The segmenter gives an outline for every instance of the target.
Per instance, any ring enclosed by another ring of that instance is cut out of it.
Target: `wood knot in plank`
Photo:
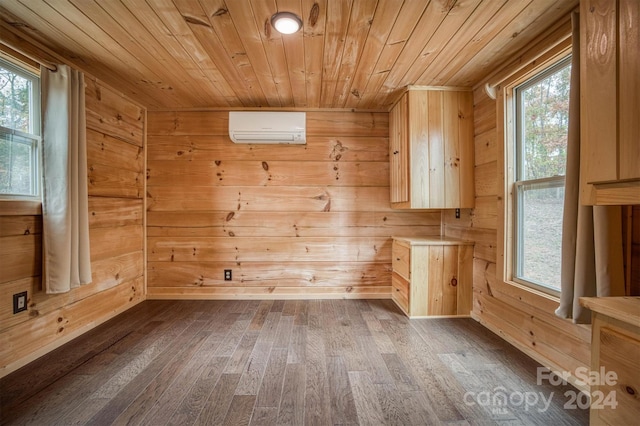
[[[223,8],[220,8],[211,15],[213,17],[220,16],[228,13],[228,10]]]
[[[319,16],[319,3],[315,2],[312,7],[310,11],[308,22],[308,23],[310,27],[314,27],[317,23]]]
[[[449,13],[456,5],[457,4],[457,0],[448,0],[444,3],[443,7],[443,11]]]
[[[270,170],[269,169],[269,166],[267,162],[263,161],[262,162],[262,168],[266,171]]]
[[[225,222],[229,222],[235,215],[235,211],[234,213],[233,211],[228,213],[225,220],[227,221]]]
[[[203,26],[210,28],[211,28],[211,25],[203,19],[192,16],[186,15],[182,15],[185,21],[189,24],[191,24]]]
[[[322,211],[326,212],[330,211],[331,205],[331,198],[328,192],[324,191],[323,194],[313,197],[314,199],[323,201],[327,199],[327,202],[324,207]]]
[[[344,146],[340,140],[336,140],[336,141],[332,149],[332,151],[329,157],[333,160],[338,162],[341,158],[343,153],[349,150],[349,148]]]
[[[264,30],[265,36],[268,40],[271,36],[271,25],[269,19],[267,18],[264,23]]]

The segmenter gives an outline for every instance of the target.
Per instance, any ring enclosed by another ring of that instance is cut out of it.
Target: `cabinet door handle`
[[[451,281],[451,285],[454,287],[456,287],[458,283],[456,278],[452,278]]]

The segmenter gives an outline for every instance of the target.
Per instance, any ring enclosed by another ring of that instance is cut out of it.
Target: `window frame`
[[[0,200],[9,200],[40,201],[42,188],[41,154],[41,146],[42,142],[41,133],[42,114],[41,109],[41,79],[40,75],[29,67],[20,65],[19,61],[13,61],[4,54],[0,58],[0,66],[25,79],[30,81],[30,115],[29,119],[30,129],[30,133],[26,133],[15,129],[0,126],[0,132],[7,134],[11,138],[15,136],[22,139],[27,139],[31,141],[31,194],[22,194],[0,193]]]
[[[567,55],[551,64],[536,70],[533,75],[512,88],[513,108],[514,119],[511,131],[514,132],[513,139],[514,147],[513,151],[515,158],[512,159],[514,171],[513,194],[513,219],[512,270],[512,281],[558,297],[561,291],[552,287],[545,283],[538,282],[530,278],[526,279],[523,276],[523,243],[521,239],[523,234],[524,211],[522,207],[526,187],[538,189],[560,188],[565,186],[565,175],[546,176],[541,178],[525,179],[525,160],[523,150],[524,139],[523,118],[523,109],[524,101],[521,93],[529,88],[534,86],[548,77],[571,65],[571,55]]]
[[[554,301],[559,301],[560,291],[532,282],[518,279],[515,273],[516,257],[517,253],[516,234],[517,230],[516,217],[518,211],[516,207],[518,190],[516,175],[516,134],[515,125],[516,121],[515,94],[515,89],[531,79],[544,78],[543,74],[570,59],[571,55],[571,40],[568,39],[543,55],[533,64],[513,73],[498,86],[496,104],[497,127],[499,180],[498,215],[498,259],[502,259],[500,267],[496,268],[496,275],[500,281],[523,290]],[[542,178],[537,183],[541,185],[555,184],[555,179],[565,181],[563,177]],[[529,183],[535,182],[533,179],[522,184]]]

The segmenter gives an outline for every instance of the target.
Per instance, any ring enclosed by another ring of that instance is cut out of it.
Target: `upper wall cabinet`
[[[581,197],[582,204],[640,204],[640,58],[639,54],[640,38],[640,0],[581,0],[580,20],[581,86],[581,165],[583,187]]]
[[[473,177],[474,165],[473,95],[471,91],[458,88],[432,87],[409,87],[390,111],[390,173],[391,207],[401,209],[435,209],[468,208],[474,207],[474,181]]]

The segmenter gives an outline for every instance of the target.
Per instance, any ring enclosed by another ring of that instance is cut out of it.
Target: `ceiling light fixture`
[[[271,17],[271,23],[274,28],[279,32],[283,34],[292,34],[296,32],[300,29],[302,25],[302,21],[298,16],[293,13],[289,12],[278,12]]]

